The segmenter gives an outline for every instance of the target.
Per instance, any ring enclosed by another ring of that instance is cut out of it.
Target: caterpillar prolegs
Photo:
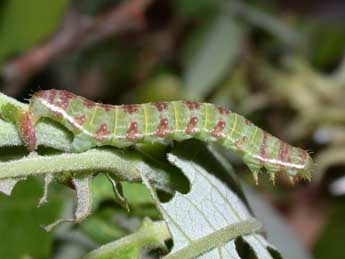
[[[47,117],[60,123],[73,133],[74,139],[72,144],[74,152],[83,152],[93,147],[108,145],[123,148],[140,143],[150,143],[167,139],[179,141],[194,138],[209,143],[216,142],[240,155],[254,175],[255,179],[262,168],[265,168],[273,180],[277,172],[285,172],[292,180],[295,176],[310,179],[313,162],[307,151],[292,146],[262,130],[240,115],[232,112],[227,108],[208,103],[202,103],[190,101],[179,101],[124,105],[115,106],[106,104],[97,103],[69,92],[61,90],[46,90],[37,92],[30,98],[29,113],[14,112],[8,107],[2,106],[2,114],[16,123],[21,133],[22,138],[30,150],[36,149],[36,137],[33,125],[40,117]]]

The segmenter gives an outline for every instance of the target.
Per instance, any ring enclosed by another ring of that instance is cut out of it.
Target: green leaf
[[[273,16],[262,10],[251,5],[245,3],[244,1],[233,0],[226,2],[224,7],[230,15],[241,18],[249,24],[253,26],[258,27],[268,32],[274,36],[282,42],[291,47],[300,48],[305,48],[306,40],[303,34],[291,27],[286,23],[278,18]]]
[[[170,254],[165,257],[166,259],[189,258],[240,258],[236,248],[235,239],[241,236],[249,245],[255,253],[258,259],[263,259],[273,258],[268,249],[274,249],[258,232],[262,225],[254,219],[246,205],[234,191],[235,188],[230,188],[223,182],[214,176],[215,174],[229,177],[226,170],[221,166],[221,162],[216,159],[207,149],[196,142],[179,144],[177,150],[167,156],[169,161],[183,171],[190,181],[191,189],[189,193],[185,194],[177,192],[171,201],[161,204],[147,181],[144,181],[150,189],[165,220],[166,220],[173,237],[174,245]]]
[[[62,203],[61,202],[62,198],[55,195],[50,196],[50,202],[48,205],[38,209],[36,206],[42,191],[40,185],[36,179],[30,179],[32,180],[20,182],[14,191],[12,197],[6,197],[0,193],[0,230],[5,236],[0,243],[0,258],[24,258],[24,256],[32,258],[50,258],[51,247],[53,238],[51,233],[47,233],[39,226],[42,224],[48,222],[57,217],[60,213]]]
[[[169,231],[164,221],[158,222],[153,222],[147,218],[143,223],[141,227],[134,233],[116,241],[105,245],[93,251],[84,257],[84,259],[108,259],[112,258],[121,259],[128,259],[139,258],[140,253],[143,248],[148,246],[151,247],[164,247],[164,241],[165,241],[171,238]]]
[[[109,206],[104,208],[100,203],[106,201],[110,205],[109,201],[115,202],[114,191],[106,176],[102,174],[98,174],[93,180],[93,188],[92,186],[94,200],[93,204],[97,212],[89,217],[87,220],[83,221],[80,227],[93,240],[100,244],[104,244],[122,237],[127,234],[133,232],[133,227],[136,228],[143,218],[149,216],[152,218],[159,219],[159,213],[156,208],[151,196],[146,187],[140,183],[133,183],[121,182],[123,192],[123,196],[128,202],[131,211],[126,211],[125,209],[118,206]],[[130,228],[125,224],[122,222],[126,222],[130,224]]]
[[[244,34],[243,28],[236,22],[229,17],[221,16],[214,21],[205,33],[198,46],[193,47],[197,49],[193,54],[191,58],[186,61],[185,68],[184,77],[188,97],[192,99],[201,99],[205,97],[221,79],[223,79],[230,67],[236,60],[239,56]]]
[[[15,54],[20,51],[24,51],[31,47],[38,42],[46,38],[55,30],[60,23],[63,13],[70,0],[53,0],[55,1],[37,0],[26,1],[18,0],[7,0],[3,3],[1,3],[0,20],[0,65],[8,57]]]

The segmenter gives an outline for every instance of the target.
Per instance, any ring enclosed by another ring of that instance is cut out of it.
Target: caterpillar
[[[157,141],[168,140],[182,141],[187,139],[194,138],[209,143],[217,142],[227,149],[233,151],[241,156],[244,162],[253,174],[256,181],[259,173],[262,168],[266,169],[273,181],[278,172],[286,173],[293,180],[295,176],[310,179],[313,163],[312,159],[308,153],[300,148],[294,147],[264,131],[242,116],[224,107],[208,103],[202,103],[191,101],[178,101],[123,105],[113,105],[97,103],[67,91],[51,89],[53,90],[42,90],[35,93],[30,100],[28,112],[19,112],[15,117],[10,107],[2,106],[2,114],[13,121],[14,116],[24,142],[31,151],[37,148],[34,124],[42,117],[46,117],[58,122],[72,132],[74,137],[72,144],[73,152],[82,152],[94,147],[108,145],[120,148],[125,148],[140,143],[152,143]]]

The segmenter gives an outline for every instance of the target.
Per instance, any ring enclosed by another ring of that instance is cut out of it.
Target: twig
[[[7,64],[4,68],[1,74],[5,82],[4,92],[10,95],[16,95],[21,89],[21,87],[25,81],[38,71],[52,59],[72,51],[86,47],[119,33],[127,31],[140,30],[145,26],[144,15],[145,10],[152,0],[132,0],[127,1],[106,13],[95,17],[84,16],[73,11],[66,14],[62,28],[49,40],[40,46],[34,48],[30,51]]]

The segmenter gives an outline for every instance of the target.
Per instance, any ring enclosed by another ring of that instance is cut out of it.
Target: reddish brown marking
[[[185,131],[188,134],[193,134],[195,132],[197,123],[198,122],[198,118],[194,116],[195,117],[191,117],[189,122]]]
[[[76,95],[70,92],[64,90],[60,90],[62,91],[58,91],[60,92],[60,96],[63,96],[63,98],[72,99],[70,98],[75,98],[76,96]]]
[[[241,139],[238,140],[234,142],[236,143],[234,143],[237,148],[237,149],[242,150],[242,146]]]
[[[128,127],[126,138],[129,140],[135,140],[137,138],[138,134],[138,123],[136,121],[132,121],[129,128]]]
[[[196,110],[200,109],[200,103],[192,101],[185,101],[185,103],[189,110]]]
[[[245,124],[249,126],[252,126],[254,124],[252,122],[247,119],[245,119]]]
[[[140,106],[137,104],[132,104],[128,105],[122,105],[122,107],[124,111],[125,112],[129,114],[132,114],[138,112]]]
[[[22,131],[22,135],[24,142],[30,151],[32,151],[36,149],[37,147],[37,142],[35,129],[33,125],[32,121],[29,116],[29,113],[23,111],[22,116],[22,125],[21,129]]]
[[[97,140],[101,140],[105,137],[111,134],[111,132],[109,131],[106,123],[102,123],[100,127],[96,132],[96,138]]]
[[[168,123],[168,119],[166,118],[161,118],[160,121],[160,123],[156,131],[156,135],[160,137],[163,137],[169,133]]]
[[[267,146],[267,142],[268,136],[267,132],[264,131],[264,132],[262,143],[260,149],[260,156],[263,158],[268,158]]]
[[[101,107],[104,108],[105,111],[108,112],[112,111],[114,108],[114,106],[109,104],[101,104]]]
[[[291,162],[291,149],[292,147],[290,145],[283,141],[280,141],[280,145],[278,157],[280,161],[285,162]]]
[[[83,97],[83,101],[82,99],[84,106],[85,104],[85,107],[90,109],[91,108],[92,108],[97,104],[91,100],[84,98]]]
[[[241,138],[236,141],[234,142],[236,143],[234,143],[236,147],[240,150],[243,150],[244,146],[242,145],[245,144],[247,141],[248,143],[248,137],[246,136],[242,136]]]
[[[154,105],[159,112],[163,112],[161,111],[166,110],[168,109],[168,103],[164,102],[158,102],[154,103]]]
[[[57,94],[57,90],[53,89],[51,90],[47,90],[49,91],[48,94],[49,95],[48,98],[48,103],[53,104],[56,96]]]
[[[226,125],[226,122],[221,120],[217,122],[217,124],[213,129],[211,133],[214,137],[222,137],[220,136],[224,135],[223,131]]]
[[[231,113],[231,111],[227,108],[220,106],[217,107],[219,113],[223,115],[227,115]]]
[[[74,94],[67,91],[62,91],[64,90],[60,91],[59,90],[59,95],[58,95],[60,100],[57,103],[56,101],[56,106],[60,107],[61,109],[66,110],[70,102],[70,100],[75,98],[76,96]]]
[[[79,126],[83,125],[86,119],[85,115],[81,115],[74,117],[74,122],[75,120],[76,124],[81,125]]]

